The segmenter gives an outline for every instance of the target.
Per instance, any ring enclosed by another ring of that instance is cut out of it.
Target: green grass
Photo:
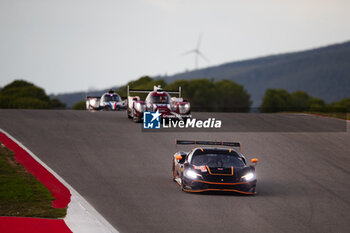
[[[66,208],[62,209],[57,209],[52,207],[52,202],[54,199],[48,189],[42,184],[31,174],[26,171],[24,167],[15,161],[14,154],[0,143],[0,216],[14,216],[29,217],[52,218],[63,218],[66,214]]]
[[[288,114],[293,113],[291,114],[296,113],[301,113],[321,115],[323,116],[336,118],[346,120],[350,120],[350,113],[345,113],[329,112],[312,112],[314,111],[305,112],[307,111],[303,112],[290,112],[284,111],[286,112],[278,112],[281,113],[286,113]]]
[[[335,113],[319,112],[310,112],[311,114],[315,114],[331,117],[347,120],[350,120],[350,114],[346,113]]]

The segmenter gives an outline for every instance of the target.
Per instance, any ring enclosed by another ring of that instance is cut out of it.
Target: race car
[[[111,89],[110,89],[108,93],[104,93],[101,97],[97,96],[87,96],[86,99],[86,109],[91,111],[95,110],[114,111],[120,110],[126,108],[125,103],[117,93]]]
[[[135,90],[129,89],[129,85],[127,88],[127,114],[128,118],[132,118],[136,122],[141,122],[143,118],[143,113],[146,111],[151,111],[156,112],[157,110],[161,114],[161,118],[172,119],[177,119],[181,120],[186,119],[192,117],[190,109],[190,103],[185,99],[181,98],[181,87],[179,87],[179,91],[165,91],[159,86],[154,86],[153,90]],[[148,94],[145,100],[146,101],[142,101],[139,96],[130,96],[130,93],[144,93]],[[170,94],[177,94],[179,97],[171,97]]]
[[[196,147],[188,152],[181,151],[177,152],[173,155],[173,162],[172,166],[173,174],[173,180],[178,183],[182,190],[188,192],[196,192],[217,191],[234,192],[244,194],[256,194],[255,190],[257,181],[255,169],[258,159],[255,158],[251,160],[252,164],[248,165],[245,157],[239,152],[231,148],[205,147]],[[219,146],[240,147],[240,142],[226,142],[204,141],[199,141],[177,140],[176,145],[202,145]]]

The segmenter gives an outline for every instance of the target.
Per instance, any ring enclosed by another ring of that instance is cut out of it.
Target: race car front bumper
[[[245,194],[256,194],[255,190],[256,184],[257,181],[255,180],[248,182],[230,182],[232,183],[224,182],[214,182],[201,180],[197,180],[183,179],[184,184],[183,185],[183,190],[187,192],[199,192],[216,191],[233,192]]]

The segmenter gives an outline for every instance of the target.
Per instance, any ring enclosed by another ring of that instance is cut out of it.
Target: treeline
[[[147,76],[145,76],[136,80],[128,82],[126,85],[122,86],[116,90],[121,96],[125,98],[127,94],[127,84],[131,89],[148,90],[152,90],[154,86],[160,85],[165,90],[178,90],[180,85],[182,89],[182,97],[190,101],[192,111],[241,112],[247,112],[251,111],[251,105],[250,94],[240,85],[230,80],[222,80],[216,81],[208,79],[177,80],[168,84],[162,79],[153,79]],[[267,89],[263,98],[259,111],[268,113],[283,112],[338,112],[345,113],[350,112],[350,98],[346,98],[339,101],[328,104],[323,100],[319,98],[313,97],[303,91],[289,92],[283,89]],[[51,99],[42,88],[38,87],[31,83],[23,80],[16,80],[0,89],[0,108],[35,109],[63,109],[67,106],[56,98]],[[75,104],[74,109],[85,109],[85,99]],[[147,94],[137,94],[144,100]]]
[[[297,91],[290,93],[283,89],[267,89],[263,98],[262,103],[260,107],[260,112],[272,113],[279,112],[336,112],[345,113],[350,112],[350,98],[345,98],[339,101],[328,104],[326,104],[324,100],[309,95],[303,91]]]
[[[182,97],[190,101],[192,111],[207,111],[230,112],[249,112],[251,104],[250,96],[243,86],[236,83],[230,80],[221,80],[217,81],[206,79],[181,80],[177,80],[169,84],[162,79],[153,79],[147,76],[145,76],[135,81],[131,81],[126,85],[121,87],[116,91],[122,96],[127,96],[127,85],[132,89],[152,90],[154,86],[160,85],[165,90],[178,90],[179,86],[181,86],[182,92]],[[146,96],[138,94],[142,99]]]
[[[63,109],[67,106],[57,99],[52,99],[45,93],[44,89],[38,87],[33,84],[23,80],[16,80],[2,88],[0,91],[0,108],[28,109]]]

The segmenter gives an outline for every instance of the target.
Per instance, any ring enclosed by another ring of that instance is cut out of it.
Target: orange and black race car
[[[179,184],[183,191],[192,192],[217,191],[224,191],[235,192],[245,194],[256,194],[255,190],[257,181],[256,176],[255,169],[258,159],[255,158],[251,160],[252,165],[248,165],[244,156],[235,150],[228,148],[206,147],[197,147],[188,152],[181,151],[174,153],[173,164],[173,179]],[[181,140],[177,140],[176,145],[202,145],[217,146],[240,147],[240,143],[236,142],[195,141]]]

